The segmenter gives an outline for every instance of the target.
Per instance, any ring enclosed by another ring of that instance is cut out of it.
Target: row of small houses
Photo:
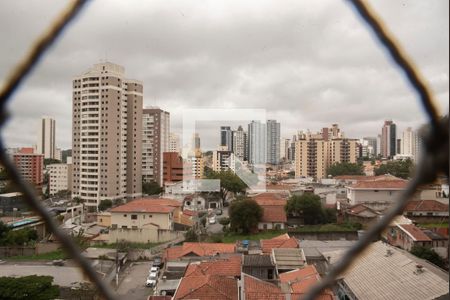
[[[149,300],[163,299],[168,300],[195,299],[254,300],[264,299],[283,300],[302,300],[311,287],[317,283],[354,243],[350,241],[316,241],[298,240],[285,234],[268,240],[252,241],[239,241],[235,244],[213,243],[186,243],[166,249],[164,256],[165,266],[162,277]],[[324,290],[317,299],[423,299],[425,294],[430,299],[444,299],[449,296],[448,274],[413,256],[404,251],[381,242],[377,242],[370,245],[339,278],[333,288]]]

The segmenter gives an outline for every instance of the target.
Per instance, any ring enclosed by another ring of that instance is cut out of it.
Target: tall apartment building
[[[370,157],[375,157],[379,154],[378,153],[377,137],[364,137],[362,142],[363,142],[364,145],[367,145],[367,156]]]
[[[179,134],[174,133],[170,133],[169,136],[169,147],[168,152],[176,152],[180,153],[180,139],[178,135]]]
[[[49,183],[50,195],[54,195],[60,191],[66,190],[71,191],[72,179],[72,168],[71,164],[64,164],[54,164],[48,165],[49,175]]]
[[[270,164],[278,164],[280,159],[280,123],[279,123],[275,120],[268,120],[266,125],[267,139],[267,163]]]
[[[163,183],[170,182],[178,182],[183,180],[183,160],[178,152],[164,152],[163,155]]]
[[[13,161],[15,165],[19,172],[26,181],[33,185],[37,186],[41,186],[43,182],[44,155],[42,154],[34,153],[34,148],[22,148],[17,152],[13,154]]]
[[[414,130],[410,127],[407,128],[407,129],[403,131],[402,136],[401,150],[402,150],[401,154],[404,156],[410,156],[415,162],[419,159],[421,152],[422,143],[422,139],[418,131]]]
[[[391,120],[386,120],[382,128],[381,139],[381,154],[383,158],[391,158],[396,155],[397,145],[396,128],[396,124]]]
[[[185,179],[202,179],[204,176],[205,161],[204,160],[203,155],[200,149],[196,149],[191,153],[189,154],[184,163],[184,174],[188,177]]]
[[[266,124],[264,124],[259,121],[252,121],[248,126],[248,154],[249,160],[248,158],[249,163],[253,165],[258,164],[265,164],[267,160],[267,151],[266,149],[267,145],[267,141]]]
[[[236,157],[240,160],[243,161],[247,161],[248,152],[247,149],[247,133],[243,130],[242,126],[239,126],[237,130],[232,132],[232,138],[233,152]]]
[[[143,87],[141,82],[124,78],[125,70],[122,66],[108,62],[96,64],[83,74],[74,78],[73,83],[73,109],[72,140],[73,173],[72,188],[72,197],[78,197],[85,201],[85,206],[96,207],[104,198],[109,200],[140,197],[142,193],[141,164],[142,146],[141,142],[142,134],[142,117]]]
[[[38,138],[36,146],[36,154],[43,154],[45,159],[49,158],[52,159],[56,159],[55,133],[55,120],[49,117],[43,117],[39,125],[38,132]]]
[[[194,139],[193,143],[195,151],[196,150],[200,150],[201,148],[201,142],[200,135],[197,133],[194,134]]]
[[[212,167],[213,171],[218,172],[230,170],[235,171],[235,163],[234,154],[230,151],[228,150],[226,146],[222,146],[217,150],[213,151],[213,162]]]
[[[231,127],[227,126],[221,126],[220,129],[220,147],[227,147],[228,152],[229,151],[233,151],[233,145],[232,132]]]
[[[296,141],[295,146],[295,173],[296,177],[312,177],[318,179],[327,177],[327,168],[333,164],[345,162],[353,163],[357,163],[358,152],[357,139],[338,138],[334,138],[327,140],[321,139],[317,139],[315,135],[308,134]]]
[[[143,109],[142,127],[143,125],[142,142],[142,180],[145,182],[157,182],[161,187],[163,183],[163,153],[168,152],[169,146],[170,124],[170,116],[169,112],[164,111],[157,107]]]

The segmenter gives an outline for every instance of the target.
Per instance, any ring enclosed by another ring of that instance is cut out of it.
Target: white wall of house
[[[402,190],[393,190],[395,189],[387,190],[361,190],[357,189],[347,188],[347,197],[351,205],[371,202],[386,203],[386,202],[390,203],[394,202],[399,196]]]
[[[259,222],[258,225],[258,229],[261,230],[269,230],[276,229],[278,224],[279,228],[279,229],[284,230],[285,228],[285,224],[283,223],[275,223],[263,222]]]
[[[160,229],[164,229],[173,230],[173,213],[159,213],[125,212],[111,212],[111,224],[112,228],[119,228],[140,229],[148,227],[152,224],[158,225]]]

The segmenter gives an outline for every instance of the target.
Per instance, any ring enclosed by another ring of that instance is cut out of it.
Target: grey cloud
[[[392,118],[401,126],[419,126],[425,119],[415,96],[399,71],[391,66],[384,50],[380,48],[369,31],[344,1],[327,0],[277,1],[204,1],[200,4],[196,1],[101,1],[92,1],[86,11],[48,54],[14,99],[11,108],[16,118],[11,120],[5,133],[8,143],[12,145],[23,145],[34,143],[34,137],[29,133],[41,115],[53,115],[57,120],[58,143],[64,147],[70,147],[71,96],[71,79],[98,61],[105,58],[125,66],[128,77],[144,81],[145,105],[158,105],[172,113],[172,128],[181,130],[181,109],[189,107],[205,108],[210,107],[265,108],[269,116],[281,120],[283,136],[289,137],[299,129],[317,130],[337,121],[348,135],[356,137],[378,134],[385,118]],[[448,2],[439,0],[419,1],[408,0],[400,1],[380,0],[372,4],[420,68],[435,92],[440,106],[448,110]],[[25,2],[16,1],[1,4],[0,17],[0,39],[5,42],[0,59],[0,79],[19,60],[32,38],[42,31],[46,24],[66,2],[55,4],[51,1]]]

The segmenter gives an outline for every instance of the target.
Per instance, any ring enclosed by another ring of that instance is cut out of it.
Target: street
[[[216,223],[214,224],[209,224],[209,220],[207,220],[206,228],[208,233],[216,234],[219,233],[223,233],[223,229],[222,231],[223,226],[219,223],[219,220],[222,218],[228,217],[228,207],[226,207],[222,209],[222,215],[216,215]]]
[[[121,276],[126,276],[120,284],[116,292],[120,299],[146,299],[154,290],[145,286],[146,280],[148,276],[151,262],[148,261],[144,262],[133,263],[127,268]]]

